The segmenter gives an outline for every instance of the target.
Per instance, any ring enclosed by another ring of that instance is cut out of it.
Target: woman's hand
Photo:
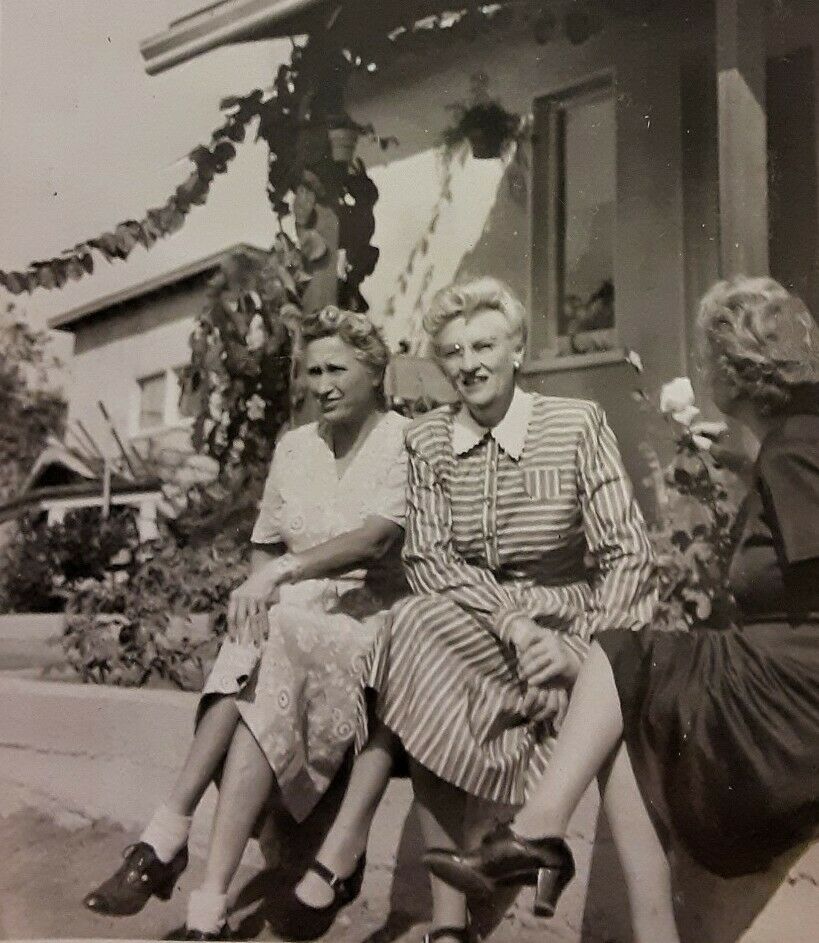
[[[545,690],[529,687],[524,696],[523,713],[534,722],[550,722],[555,733],[559,732],[568,709],[569,699],[568,691],[564,688],[552,688]]]
[[[276,572],[262,570],[251,576],[231,593],[229,602],[227,620],[229,638],[244,644],[260,644],[265,640],[267,633],[267,608],[277,600],[279,582]]]
[[[570,683],[574,681],[580,668],[580,658],[562,641],[560,633],[546,629],[527,617],[520,617],[515,620],[510,628],[510,637],[516,649],[518,658],[518,670],[521,678],[529,685],[535,687],[543,687],[561,679]]]

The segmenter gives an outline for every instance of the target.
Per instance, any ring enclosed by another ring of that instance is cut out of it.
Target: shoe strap
[[[464,943],[469,943],[469,930],[465,927],[444,926],[438,928],[432,929],[427,932],[424,937],[422,943],[432,943],[445,937],[451,937]]]
[[[331,870],[319,861],[315,860],[309,865],[308,870],[314,873],[330,887],[335,893],[343,883],[344,879],[341,878]]]

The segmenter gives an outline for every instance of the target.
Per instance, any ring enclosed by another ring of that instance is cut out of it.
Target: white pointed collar
[[[452,441],[453,449],[456,455],[463,455],[481,442],[488,432],[508,456],[517,462],[522,454],[531,414],[533,396],[516,386],[510,406],[503,418],[496,426],[488,429],[477,422],[464,404],[453,419]]]

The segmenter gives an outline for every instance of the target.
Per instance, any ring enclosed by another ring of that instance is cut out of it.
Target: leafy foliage
[[[40,288],[53,289],[94,272],[94,251],[109,262],[127,259],[137,244],[149,249],[157,240],[180,230],[193,206],[205,204],[214,177],[225,172],[236,154],[235,145],[245,140],[248,124],[257,120],[257,137],[268,145],[268,196],[273,209],[280,219],[291,213],[289,198],[306,185],[319,201],[334,207],[339,216],[341,245],[347,262],[341,276],[340,303],[366,311],[366,305],[359,291],[360,282],[373,271],[379,252],[370,243],[375,227],[372,209],[379,195],[360,160],[352,166],[333,160],[328,130],[343,112],[343,90],[347,78],[356,65],[341,49],[312,38],[303,46],[293,46],[290,62],[280,65],[271,91],[257,89],[244,96],[225,98],[220,104],[227,118],[212,134],[208,144],[198,146],[187,155],[194,169],[162,206],[148,210],[144,218],[125,220],[111,231],[77,244],[57,257],[31,263],[25,271],[0,271],[0,284],[14,295]],[[395,139],[377,137],[371,127],[355,126],[386,147]]]
[[[659,563],[660,605],[657,615],[657,627],[666,629],[727,628],[734,622],[735,609],[727,578],[728,568],[733,547],[732,527],[736,512],[736,505],[725,472],[686,435],[678,438],[676,455],[666,473],[666,483],[673,495],[653,536]]]
[[[48,368],[54,365],[47,351],[48,335],[44,332],[33,330],[15,317],[14,306],[7,307],[6,316],[0,323],[0,500],[7,499],[16,491],[50,436],[58,436],[62,431],[65,413],[65,402],[49,385]]]
[[[0,554],[0,609],[5,612],[61,612],[75,584],[87,579],[102,579],[116,555],[134,546],[136,539],[136,526],[132,511],[118,509],[106,520],[101,519],[98,509],[77,509],[67,515],[63,523],[51,525],[33,515],[27,515],[20,519],[13,536]]]
[[[200,689],[226,628],[226,607],[230,592],[247,573],[247,550],[228,536],[208,544],[182,546],[173,541],[134,553],[124,568],[78,582],[68,599],[67,626],[61,642],[67,663],[85,682],[138,686],[159,681],[187,690]],[[178,629],[179,621],[196,612],[213,615],[212,631],[206,639],[195,639]]]
[[[225,261],[209,285],[206,303],[191,337],[191,361],[183,375],[183,388],[194,409],[193,446],[218,461],[222,479],[227,481],[235,472],[259,470],[268,464],[276,434],[290,414],[291,334],[300,319],[302,294],[309,281],[300,249],[286,236],[280,233],[270,254],[253,255],[242,252]]]
[[[733,624],[736,610],[728,582],[728,569],[733,548],[733,529],[740,486],[716,457],[717,449],[714,444],[725,431],[724,423],[700,421],[690,380],[679,378],[664,385],[658,403],[638,384],[633,397],[649,415],[660,416],[674,443],[674,457],[664,468],[655,449],[644,442],[643,449],[654,472],[653,481],[660,513],[651,535],[658,561],[660,600],[654,624],[657,629],[688,630],[700,627],[726,628]],[[638,376],[643,372],[642,360],[635,351],[627,351],[625,359]]]

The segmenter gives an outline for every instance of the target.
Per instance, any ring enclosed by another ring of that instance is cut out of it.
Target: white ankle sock
[[[191,825],[192,817],[179,814],[162,805],[157,809],[152,818],[140,837],[140,840],[152,846],[158,858],[165,863],[169,863],[187,842]]]
[[[191,893],[188,904],[186,925],[188,929],[193,929],[205,933],[217,933],[225,923],[227,911],[227,895],[214,892],[201,888]]]

